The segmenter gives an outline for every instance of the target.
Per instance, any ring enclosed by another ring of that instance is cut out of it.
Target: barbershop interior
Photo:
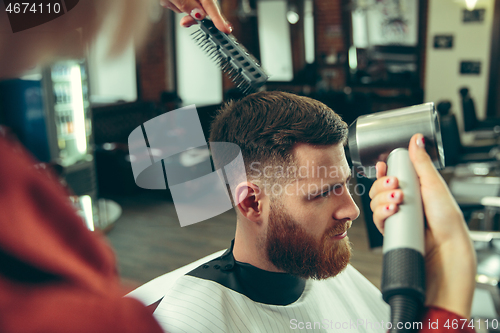
[[[140,47],[131,40],[120,54],[110,56],[108,51],[116,32],[105,25],[85,51],[85,57],[56,59],[47,65],[31,68],[14,78],[1,78],[0,83],[0,125],[4,135],[18,141],[36,160],[34,168],[51,172],[65,190],[69,201],[87,229],[103,235],[113,251],[121,284],[150,304],[158,301],[163,277],[188,264],[195,269],[207,255],[228,248],[235,236],[236,212],[232,206],[210,210],[197,205],[211,193],[195,183],[184,193],[172,189],[183,183],[168,178],[168,170],[183,170],[184,181],[214,173],[211,151],[202,143],[209,141],[211,124],[219,109],[231,100],[236,101],[255,91],[284,91],[318,100],[336,112],[349,127],[349,141],[344,148],[352,172],[348,187],[360,213],[347,232],[353,252],[349,263],[379,289],[381,289],[385,240],[374,224],[369,193],[375,178],[375,159],[383,160],[384,155],[362,150],[362,144],[374,151],[380,146],[398,147],[398,140],[408,143],[412,133],[424,131],[429,153],[462,213],[472,239],[477,261],[476,284],[472,304],[471,319],[490,323],[486,328],[475,328],[477,332],[500,332],[500,156],[500,0],[223,0],[218,3],[222,13],[232,26],[232,37],[227,39],[209,22],[183,27],[180,21],[186,13],[177,13],[155,2],[149,11],[149,32]],[[143,135],[157,127],[170,112],[177,114],[159,136],[164,142],[155,148],[152,134],[146,144]],[[241,50],[234,63],[227,59],[227,41]],[[159,183],[141,173],[148,170],[157,172],[164,181]],[[403,110],[388,121],[381,126],[386,111]],[[169,138],[174,144],[175,153],[165,153]],[[183,137],[197,137],[198,147]],[[358,143],[351,146],[351,133]],[[190,203],[198,208],[185,208]]]

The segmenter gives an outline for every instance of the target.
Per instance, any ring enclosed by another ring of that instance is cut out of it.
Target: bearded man
[[[223,255],[200,266],[176,281],[166,294],[155,313],[157,319],[166,331],[173,332],[283,332],[307,329],[316,331],[343,330],[358,332],[386,332],[382,320],[389,319],[389,310],[377,289],[349,264],[351,249],[347,234],[353,220],[358,217],[359,211],[347,188],[350,171],[344,152],[347,135],[347,126],[336,113],[318,101],[282,92],[261,92],[228,104],[220,110],[211,127],[210,142],[231,142],[240,147],[245,165],[244,175],[234,172],[226,175],[233,187],[232,196],[237,215],[235,240]],[[214,160],[215,168],[220,169],[225,163]]]

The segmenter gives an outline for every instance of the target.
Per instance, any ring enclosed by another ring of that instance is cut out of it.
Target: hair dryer
[[[432,102],[419,105],[361,116],[350,125],[349,132],[349,150],[353,165],[370,179],[376,177],[375,164],[379,161],[385,161],[387,165],[387,175],[397,177],[405,198],[397,213],[386,219],[384,228],[382,290],[383,298],[391,307],[392,332],[411,332],[413,323],[417,321],[425,299],[425,274],[424,219],[419,180],[409,157],[408,148],[411,137],[418,132],[425,136],[425,147],[437,169],[444,167],[444,159],[438,115]]]

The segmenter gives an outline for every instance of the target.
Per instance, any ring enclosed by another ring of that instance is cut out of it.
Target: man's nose
[[[338,197],[336,208],[333,215],[333,219],[339,220],[348,219],[353,221],[359,217],[360,211],[358,207],[354,201],[351,195],[347,189]]]

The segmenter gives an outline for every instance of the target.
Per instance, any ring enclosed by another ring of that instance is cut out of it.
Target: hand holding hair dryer
[[[353,165],[370,179],[376,176],[375,166],[378,161],[385,161],[387,165],[387,175],[397,177],[404,196],[404,201],[399,207],[399,211],[386,220],[384,228],[382,290],[383,298],[391,307],[391,322],[393,326],[390,332],[411,332],[411,329],[395,327],[397,323],[416,322],[425,301],[425,242],[424,235],[425,227],[419,180],[409,156],[408,147],[411,137],[418,132],[424,135],[426,149],[437,169],[444,167],[444,156],[438,115],[432,102],[419,105],[361,116],[349,126],[349,149]]]

